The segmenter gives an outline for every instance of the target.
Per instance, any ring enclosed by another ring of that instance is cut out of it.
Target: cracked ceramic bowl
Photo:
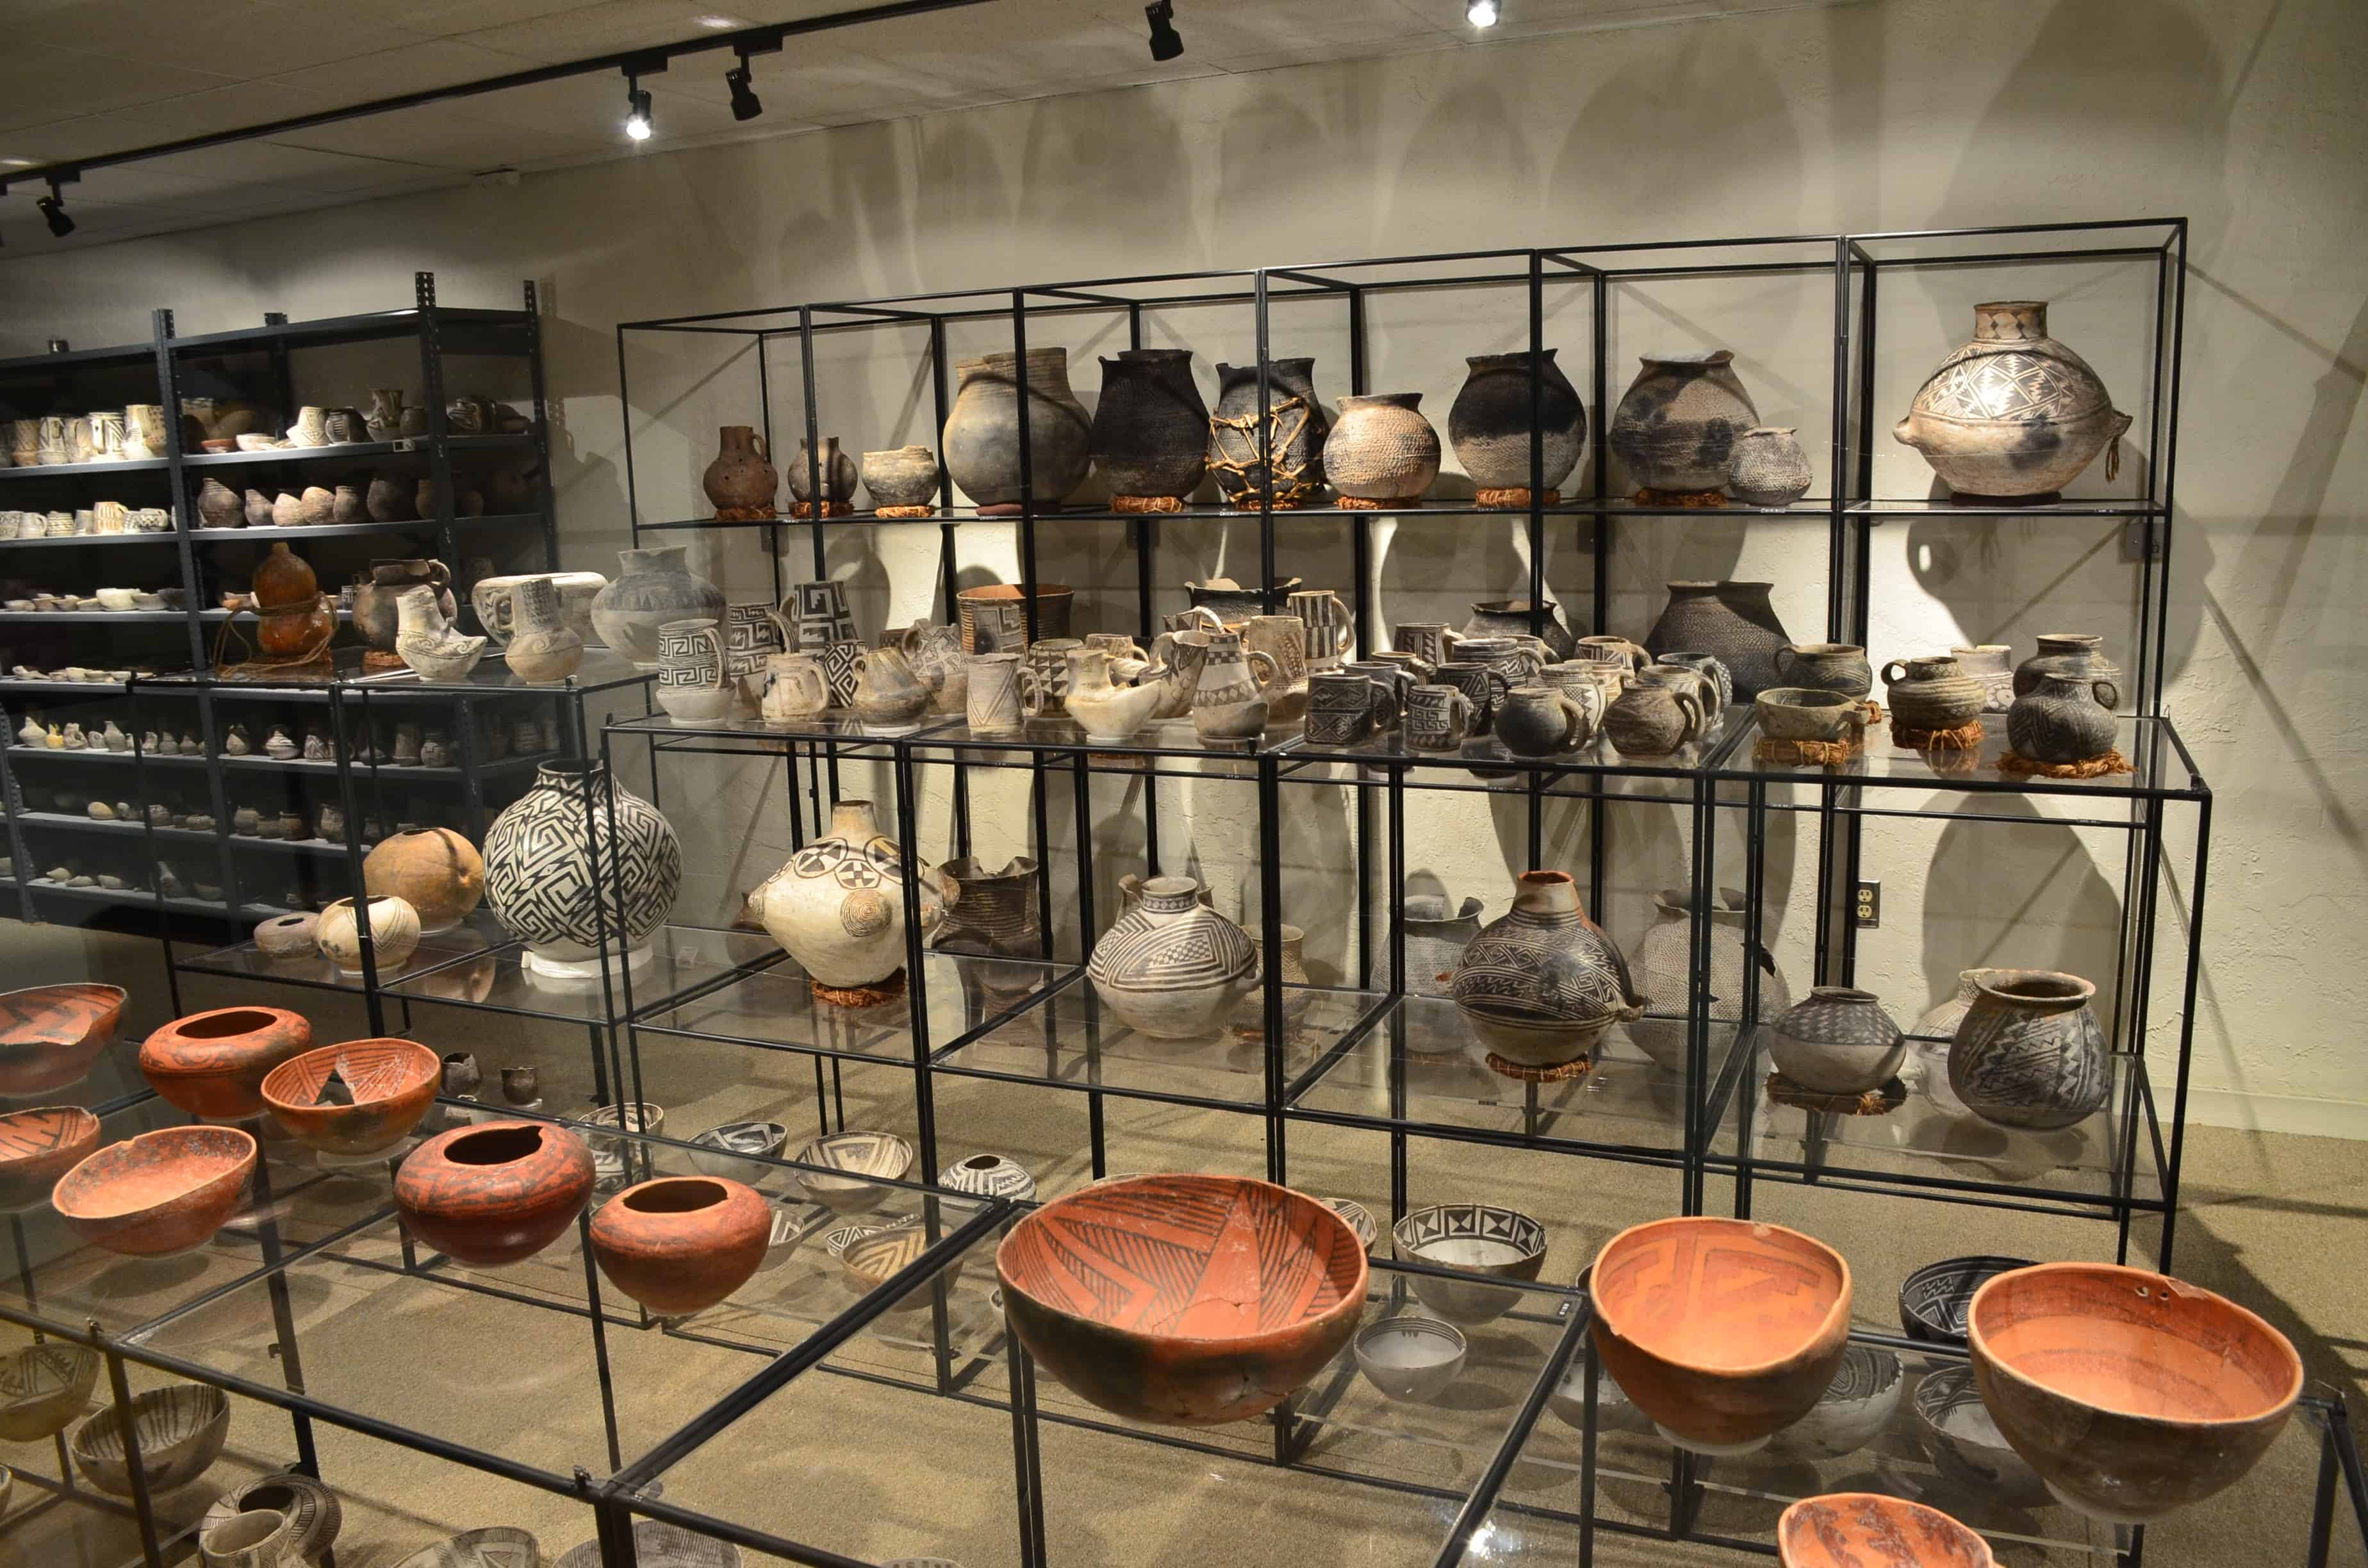
[[[90,983],[30,987],[0,994],[0,1096],[19,1096],[49,1093],[81,1082],[98,1055],[113,1041],[127,994],[121,987]]]
[[[317,1152],[344,1156],[367,1156],[385,1153],[411,1136],[441,1086],[442,1064],[435,1051],[404,1039],[380,1038],[341,1042],[311,1050],[275,1067],[261,1082],[261,1097],[273,1118],[297,1142]]]
[[[156,1258],[178,1256],[203,1247],[237,1209],[260,1152],[254,1137],[236,1128],[199,1125],[165,1128],[107,1146],[85,1159],[57,1183],[51,1200],[56,1211],[79,1236],[95,1245],[128,1256]]]

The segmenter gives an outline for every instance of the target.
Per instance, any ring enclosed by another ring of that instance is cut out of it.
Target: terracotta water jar
[[[1193,378],[1189,349],[1123,349],[1114,358],[1101,358],[1102,389],[1092,424],[1092,455],[1118,510],[1174,510],[1191,495],[1206,473],[1210,414]]]
[[[141,1070],[161,1098],[190,1115],[217,1121],[252,1117],[264,1109],[260,1090],[264,1077],[276,1066],[311,1047],[312,1027],[300,1014],[276,1007],[244,1006],[203,1011],[173,1020],[153,1032],[142,1045],[139,1055]]]
[[[1959,499],[2030,503],[2051,500],[2102,451],[2108,453],[2106,479],[2117,478],[2119,441],[2132,417],[2116,410],[2100,379],[2078,354],[2048,335],[2046,301],[2011,301],[1975,304],[1974,336],[1949,355],[1919,387],[1893,436],[1918,450]]]
[[[1462,1017],[1490,1052],[1517,1067],[1552,1068],[1595,1052],[1612,1026],[1642,1017],[1643,1001],[1635,993],[1624,958],[1607,934],[1586,915],[1573,878],[1558,870],[1531,870],[1520,875],[1511,908],[1472,940],[1455,964],[1449,988]]]
[[[773,516],[779,476],[766,453],[764,438],[749,426],[723,426],[718,430],[718,453],[702,473],[702,490],[718,517],[754,519]]]
[[[1003,351],[957,364],[961,382],[939,442],[949,474],[975,506],[992,512],[1017,512],[1021,500],[1020,438],[1019,422],[1020,363],[1018,355]],[[1030,481],[1036,507],[1056,508],[1082,485],[1091,467],[1091,420],[1069,387],[1065,348],[1030,349],[1024,368],[1028,387]]]
[[[256,625],[256,644],[265,654],[287,660],[319,650],[333,633],[336,624],[326,598],[321,595],[313,569],[282,541],[274,543],[268,555],[256,566],[250,579],[250,593],[256,609],[279,612],[260,617]]]
[[[1134,1031],[1154,1039],[1188,1040],[1212,1036],[1256,982],[1257,949],[1249,936],[1237,925],[1201,903],[1201,884],[1190,877],[1161,876],[1144,881],[1141,898],[1098,939],[1086,971],[1103,1005]]]
[[[1416,506],[1437,476],[1441,460],[1439,435],[1419,410],[1420,392],[1392,392],[1345,396],[1324,447],[1324,465],[1327,479],[1343,498],[1385,505]]]
[[[1954,1030],[1948,1058],[1948,1081],[1958,1100],[1977,1115],[2001,1125],[2045,1131],[2072,1127],[2104,1108],[2111,1087],[2110,1060],[2103,1028],[2089,1006],[2097,987],[2081,977],[2055,971],[1997,969],[1975,971],[1975,996]]]
[[[1588,426],[1583,401],[1555,362],[1555,349],[1547,349],[1533,358],[1537,368],[1534,412],[1532,403],[1531,355],[1527,351],[1467,357],[1468,374],[1450,408],[1447,433],[1456,457],[1474,486],[1479,505],[1515,505],[1536,483],[1552,498],[1580,460]],[[1542,438],[1532,442],[1533,427]]]
[[[602,1273],[625,1294],[660,1317],[696,1313],[724,1300],[753,1276],[764,1260],[771,1231],[771,1209],[757,1192],[737,1180],[700,1176],[661,1177],[628,1187],[602,1205],[589,1226],[593,1253]]]
[[[574,1221],[591,1194],[595,1176],[592,1153],[579,1136],[562,1127],[532,1121],[499,1120],[456,1128],[428,1140],[404,1160],[393,1187],[394,1202],[409,1232],[429,1246],[472,1267],[495,1267],[522,1261],[548,1246]]]
[[[1701,494],[1718,491],[1725,484],[1739,437],[1760,423],[1755,405],[1733,369],[1731,350],[1717,350],[1641,357],[1642,368],[1613,413],[1606,439],[1636,487],[1670,494]]]
[[[686,545],[620,551],[620,575],[601,590],[592,602],[590,617],[602,642],[644,669],[657,668],[659,629],[669,621],[703,619],[720,621],[726,610],[724,597],[713,584],[688,569]]]
[[[820,994],[845,1006],[885,1001],[902,990],[906,949],[904,884],[908,873],[896,841],[882,833],[871,801],[845,799],[834,802],[829,833],[809,843],[749,897],[750,907],[774,939],[803,967]],[[949,901],[945,884],[933,870],[923,872],[918,891],[918,908],[925,935],[943,920]]]
[[[1217,365],[1221,394],[1212,417],[1207,466],[1227,504],[1239,507],[1259,507],[1269,465],[1272,472],[1272,504],[1279,508],[1309,505],[1320,498],[1326,479],[1324,453],[1331,424],[1313,387],[1313,358],[1285,358],[1268,360],[1268,399],[1260,410],[1257,366]]]

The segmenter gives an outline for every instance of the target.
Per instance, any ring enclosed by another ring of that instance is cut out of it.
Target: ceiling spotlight
[[[646,90],[639,88],[635,78],[629,76],[629,112],[624,122],[624,129],[629,139],[638,142],[651,138],[654,130],[651,109],[651,94]]]
[[[1501,9],[1500,0],[1467,0],[1467,21],[1475,28],[1488,28],[1497,25],[1500,18]]]
[[[61,239],[71,235],[76,229],[76,222],[66,211],[59,180],[51,179],[49,183],[50,194],[36,202],[51,236]]]
[[[1184,51],[1184,42],[1173,25],[1174,10],[1173,0],[1155,0],[1145,7],[1149,27],[1149,48],[1154,62],[1167,62],[1180,57]]]
[[[763,105],[751,87],[752,69],[746,55],[742,55],[737,68],[727,73],[725,79],[729,89],[731,112],[736,121],[752,120],[763,113]]]

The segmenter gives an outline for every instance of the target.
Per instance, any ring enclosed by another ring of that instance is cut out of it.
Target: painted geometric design
[[[613,941],[621,927],[628,945],[638,945],[666,920],[678,892],[682,872],[679,843],[671,826],[651,804],[610,782],[603,767],[589,763],[539,769],[536,787],[503,812],[485,835],[485,898],[506,927],[530,945],[597,948],[604,932]]]
[[[744,1559],[737,1545],[696,1533],[665,1521],[636,1520],[632,1528],[635,1560],[645,1568],[740,1568]],[[604,1561],[598,1540],[581,1543],[556,1559],[549,1568],[600,1568]],[[486,1568],[510,1568],[509,1564],[488,1559]],[[517,1568],[535,1568],[531,1558],[522,1561]]]
[[[1421,1257],[1428,1248],[1447,1241],[1475,1241],[1497,1243],[1515,1250],[1521,1258],[1544,1253],[1547,1243],[1545,1228],[1533,1218],[1508,1209],[1474,1203],[1449,1203],[1413,1211],[1395,1228],[1395,1234],[1400,1256]]]
[[[855,1177],[902,1178],[916,1157],[911,1143],[894,1134],[878,1131],[846,1131],[810,1141],[791,1157],[792,1163],[844,1173],[840,1177],[803,1172],[798,1178],[811,1198],[840,1207],[868,1207],[886,1193],[876,1182],[850,1179]]]
[[[1774,1227],[1738,1221],[1712,1225],[1694,1221],[1648,1226],[1607,1247],[1595,1267],[1591,1283],[1603,1322],[1622,1337],[1659,1355],[1710,1368],[1753,1366],[1793,1354],[1818,1335],[1848,1290],[1846,1272],[1833,1253],[1809,1238]]]
[[[122,988],[92,983],[39,986],[0,994],[0,1095],[36,1095],[74,1084],[85,1075],[93,1060],[112,1041],[125,1000]]]
[[[895,840],[877,834],[860,845],[837,836],[819,840],[802,850],[791,864],[791,874],[802,879],[829,879],[844,889],[861,889],[904,882],[901,859]]]
[[[1257,949],[1243,928],[1199,903],[1197,886],[1179,892],[1145,892],[1137,905],[1114,923],[1095,946],[1087,973],[1097,986],[1152,992],[1177,991],[1224,983],[1250,973],[1257,966]]]
[[[1487,926],[1466,948],[1454,971],[1450,991],[1462,1012],[1484,1027],[1492,1045],[1508,1035],[1531,1036],[1541,1043],[1575,1041],[1581,1051],[1613,1023],[1627,1016],[1634,987],[1623,957],[1593,923],[1576,912],[1536,913],[1519,909]]]
[[[1977,1002],[1958,1026],[1949,1054],[1949,1079],[1959,1098],[1985,1118],[2003,1124],[2051,1129],[2071,1126],[2102,1109],[2110,1093],[2109,1061],[2102,1026],[2085,1004],[2069,1012],[2032,1012]]]
[[[27,1443],[45,1439],[61,1431],[85,1409],[102,1361],[97,1349],[55,1343],[28,1346],[0,1359],[0,1442]]]
[[[71,1147],[96,1132],[96,1121],[89,1112],[77,1108],[61,1107],[39,1108],[0,1116],[0,1176],[20,1163],[30,1164]]]
[[[1946,1259],[1919,1268],[1908,1276],[1898,1295],[1903,1325],[1910,1338],[1964,1346],[1967,1336],[1967,1318],[1975,1291],[1995,1275],[2031,1266],[2028,1259],[1983,1255]]]
[[[171,1490],[198,1478],[220,1455],[226,1440],[232,1413],[226,1394],[211,1385],[183,1381],[135,1396],[131,1407],[142,1472],[151,1492]],[[131,1495],[131,1488],[122,1433],[116,1408],[110,1405],[91,1416],[76,1430],[69,1445],[76,1464],[95,1486],[118,1496]]]
[[[1351,1232],[1318,1205],[1283,1188],[1216,1177],[1162,1177],[1088,1188],[1038,1211],[1005,1238],[997,1260],[1005,1278],[1043,1306],[1119,1329],[1201,1340],[1245,1337],[1326,1318],[1360,1287],[1363,1251]]]
[[[467,1531],[423,1549],[397,1563],[394,1568],[537,1568],[541,1560],[540,1544],[530,1533],[514,1527],[490,1527]],[[598,1563],[597,1542],[594,1556],[586,1561]]]
[[[1918,392],[1912,405],[1915,412],[1947,419],[1973,422],[2060,423],[2109,408],[2111,400],[2099,377],[2077,353],[2051,340],[2009,346],[1977,340],[1961,346],[1941,363]]]
[[[1861,1493],[1809,1498],[1786,1510],[1779,1528],[1783,1562],[1804,1568],[1988,1568],[1993,1556],[1979,1536],[1944,1513],[1903,1499]]]

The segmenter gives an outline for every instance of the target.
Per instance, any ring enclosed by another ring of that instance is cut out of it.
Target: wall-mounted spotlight
[[[1178,58],[1184,51],[1183,40],[1173,25],[1174,12],[1173,0],[1154,0],[1145,8],[1149,28],[1149,48],[1154,62],[1166,62]]]
[[[731,110],[735,121],[746,121],[755,119],[763,113],[763,105],[752,87],[752,70],[747,55],[742,54],[736,69],[727,72],[725,78],[730,94]]]
[[[624,131],[629,138],[637,142],[648,140],[654,133],[651,94],[639,86],[635,76],[629,74],[628,114],[624,121]]]
[[[1501,12],[1500,0],[1467,0],[1467,20],[1473,27],[1486,28],[1497,25],[1500,19]]]
[[[61,187],[63,179],[53,177],[48,181],[50,194],[37,200],[37,206],[52,237],[62,239],[71,235],[76,229],[75,221],[66,212],[64,199]]]

